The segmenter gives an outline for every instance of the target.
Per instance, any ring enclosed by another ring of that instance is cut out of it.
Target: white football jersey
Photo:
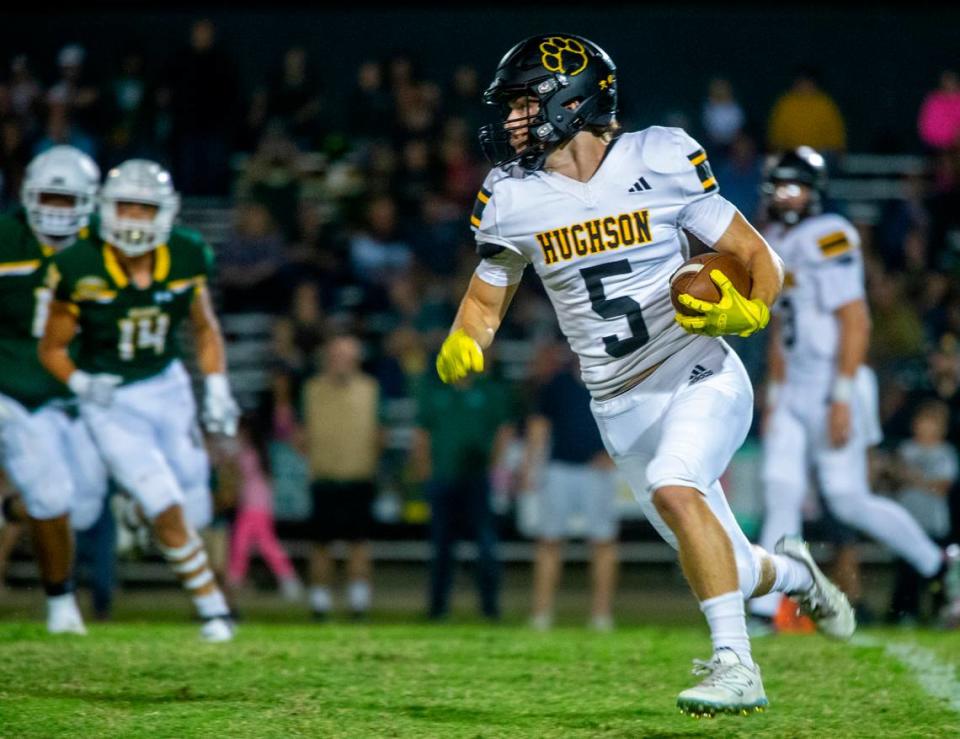
[[[621,134],[610,146],[596,173],[585,183],[552,172],[495,169],[487,176],[470,219],[482,260],[476,271],[480,279],[500,287],[518,283],[527,264],[533,264],[556,310],[560,326],[579,359],[584,382],[594,397],[609,395],[633,377],[693,342],[717,340],[687,333],[675,322],[668,277],[684,262],[685,229],[711,247],[727,229],[737,209],[720,196],[703,148],[680,128],[651,127],[639,132]]]
[[[785,273],[784,288],[773,310],[780,320],[780,344],[786,359],[786,382],[829,383],[836,372],[839,335],[839,324],[833,312],[844,305],[865,298],[863,265],[858,233],[850,222],[835,213],[808,217],[791,228],[777,222],[766,228],[764,234],[768,242],[783,260]]]

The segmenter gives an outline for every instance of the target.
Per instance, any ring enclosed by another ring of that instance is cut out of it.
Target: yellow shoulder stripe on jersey
[[[112,247],[105,243],[102,248],[102,253],[105,269],[114,283],[119,288],[125,288],[128,284],[128,278],[119,264]]]
[[[701,148],[688,155],[687,157],[691,164],[695,167],[697,175],[705,192],[711,192],[717,189],[718,185],[710,167],[705,150]]]
[[[477,195],[473,209],[470,218],[470,222],[475,228],[480,228],[483,212],[486,206],[489,202],[493,193],[482,186]]]
[[[163,281],[168,277],[170,270],[170,254],[168,246],[165,243],[156,248],[154,255],[154,262],[153,279],[157,281]]]
[[[852,245],[849,241],[845,232],[841,231],[837,231],[819,239],[818,244],[824,256],[831,257],[841,254],[851,249]]]
[[[40,267],[41,260],[36,259],[34,260],[28,260],[0,263],[0,277],[5,276],[19,276],[31,274]]]
[[[205,282],[205,277],[202,275],[197,275],[192,277],[175,280],[168,283],[167,288],[170,291],[176,293],[182,292],[191,288],[197,289],[203,286]]]

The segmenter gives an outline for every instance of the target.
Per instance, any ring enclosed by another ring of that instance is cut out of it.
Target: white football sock
[[[222,592],[217,588],[213,592],[203,595],[196,595],[191,597],[200,616],[205,619],[226,616],[231,612]]]
[[[788,593],[805,592],[813,586],[813,578],[808,568],[801,562],[783,555],[769,554],[775,565],[776,576],[771,591],[778,593]]]
[[[753,667],[750,643],[746,628],[743,597],[739,591],[733,591],[701,601],[700,608],[706,617],[710,629],[714,652],[724,648],[729,649],[736,653],[742,663],[748,666]]]
[[[369,583],[364,580],[355,580],[349,583],[348,592],[348,598],[351,610],[359,612],[364,612],[369,609],[372,597]]]

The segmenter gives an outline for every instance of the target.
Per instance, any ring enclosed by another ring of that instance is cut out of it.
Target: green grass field
[[[955,687],[960,663],[960,633],[866,631],[871,646],[834,644],[818,636],[783,636],[754,642],[771,706],[765,714],[696,720],[679,714],[674,707],[675,694],[691,684],[690,659],[709,656],[707,630],[693,625],[625,626],[610,634],[593,634],[569,625],[541,635],[518,625],[491,626],[464,619],[440,626],[375,619],[372,623],[244,623],[237,641],[227,645],[199,644],[196,624],[151,621],[92,625],[88,638],[50,637],[39,622],[0,622],[0,737],[289,737],[662,737],[685,736],[857,737],[960,737],[960,715],[950,700],[933,697],[904,663],[888,653],[885,644],[916,644],[932,655]]]

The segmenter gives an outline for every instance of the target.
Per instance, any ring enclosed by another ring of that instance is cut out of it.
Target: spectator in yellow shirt
[[[803,67],[798,72],[790,89],[778,98],[770,115],[768,129],[768,148],[773,152],[790,150],[802,145],[810,146],[822,152],[835,153],[843,152],[846,148],[846,134],[844,118],[834,100],[820,87],[819,76],[815,70]]]

